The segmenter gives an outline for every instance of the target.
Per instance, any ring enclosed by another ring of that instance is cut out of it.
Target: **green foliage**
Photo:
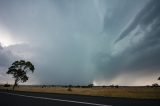
[[[12,64],[8,69],[7,74],[12,74],[13,76],[14,79],[15,77],[15,83],[13,87],[13,90],[15,86],[17,86],[19,81],[24,82],[26,82],[28,79],[27,72],[31,71],[33,73],[35,68],[34,67],[34,66],[31,62],[22,60],[18,61],[16,61],[13,63]]]

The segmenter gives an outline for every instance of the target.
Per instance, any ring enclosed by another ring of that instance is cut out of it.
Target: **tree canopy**
[[[13,88],[14,91],[14,87],[18,85],[18,81],[19,83],[21,80],[22,83],[27,81],[28,79],[27,73],[30,71],[33,73],[35,69],[34,66],[30,61],[20,60],[21,61],[16,61],[12,63],[12,64],[8,69],[7,74],[12,74],[14,79],[15,79],[15,82]]]

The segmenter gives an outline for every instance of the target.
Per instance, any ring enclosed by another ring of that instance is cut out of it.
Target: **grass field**
[[[44,88],[40,87],[24,86],[20,86],[15,88],[16,91],[23,91],[36,92],[53,93],[70,94],[88,95],[93,96],[97,96],[114,97],[118,97],[129,98],[146,99],[160,99],[160,87],[155,88],[147,87],[123,87],[115,88],[107,87],[105,88],[101,87],[85,88],[71,88],[71,91],[68,90],[68,88],[60,87],[46,87]],[[10,88],[2,87],[1,85],[0,89],[6,89],[10,90],[13,88],[9,87]]]

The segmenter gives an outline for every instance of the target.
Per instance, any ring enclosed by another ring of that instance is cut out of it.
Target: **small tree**
[[[14,61],[16,62],[12,63],[11,67],[8,68],[7,74],[12,74],[14,79],[15,79],[15,82],[13,86],[13,92],[14,90],[14,89],[18,84],[21,80],[22,83],[27,81],[28,80],[27,73],[27,72],[31,71],[33,73],[35,68],[34,67],[34,66],[31,62],[22,60],[18,61]]]
[[[152,87],[158,87],[159,86],[158,83],[154,83],[153,85],[152,83]]]
[[[89,84],[88,87],[91,88],[95,85],[93,84]]]

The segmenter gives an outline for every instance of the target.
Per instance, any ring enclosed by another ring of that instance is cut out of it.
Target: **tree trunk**
[[[17,86],[18,79],[16,79],[14,84],[13,87],[13,91],[14,91],[16,86]]]

